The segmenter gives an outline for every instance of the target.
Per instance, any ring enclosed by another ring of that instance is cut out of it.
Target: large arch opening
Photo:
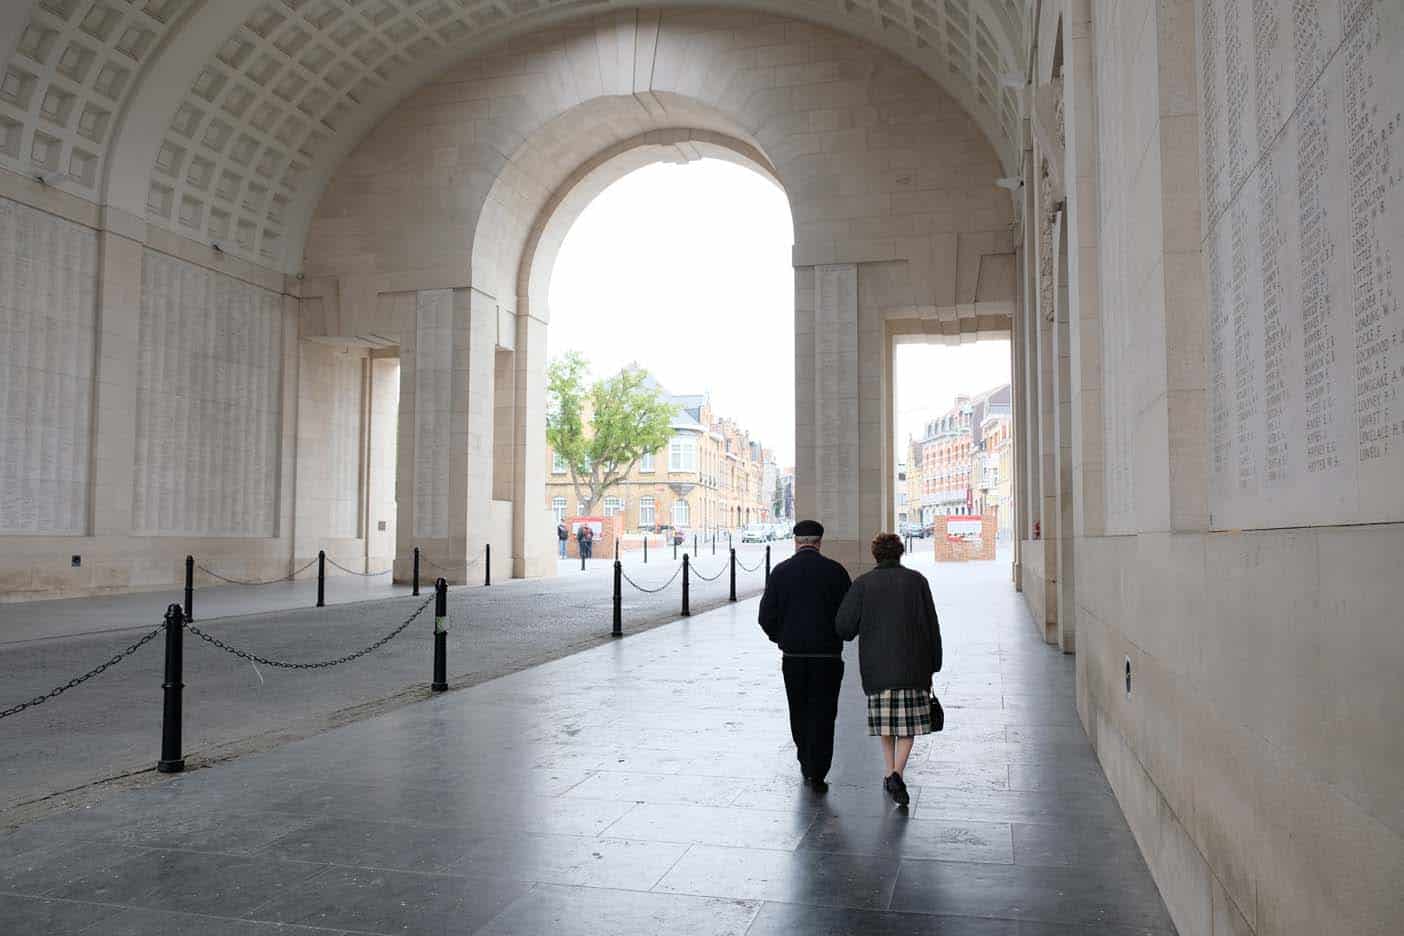
[[[770,171],[746,151],[690,143],[666,146],[666,159],[630,171],[597,193],[583,211],[572,210],[566,237],[549,237],[554,249],[537,253],[535,263],[551,262],[548,349],[554,367],[576,354],[589,365],[593,380],[618,381],[625,369],[648,372],[648,391],[671,410],[666,441],[624,465],[617,477],[562,457],[548,428],[547,504],[568,535],[588,516],[630,560],[639,560],[646,544],[670,557],[675,540],[686,550],[724,559],[733,544],[744,567],[759,564],[768,543],[772,552],[788,548],[784,486],[794,473],[794,302],[792,258],[794,235],[789,199]],[[561,547],[560,572],[572,572],[579,545],[566,540]],[[653,156],[636,150],[615,159],[616,165]],[[713,152],[731,153],[732,159],[709,158]],[[593,413],[585,429],[598,426]]]

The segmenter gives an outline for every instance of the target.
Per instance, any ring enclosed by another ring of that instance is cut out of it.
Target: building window
[[[567,470],[567,466],[565,461],[561,455],[553,452],[552,471],[556,474],[564,474]]]
[[[586,502],[582,500],[578,504],[577,516],[585,516],[587,513],[588,506]]]
[[[620,498],[616,496],[606,496],[603,501],[604,507],[604,517],[613,517],[619,514],[622,508],[622,504]]]
[[[689,526],[689,505],[687,501],[679,499],[674,502],[672,510],[674,527],[682,528]]]
[[[639,523],[640,527],[651,528],[655,525],[655,501],[653,497],[644,497],[640,499],[639,510]]]
[[[566,497],[558,496],[552,499],[552,510],[558,523],[564,522],[566,514]]]
[[[653,452],[649,452],[642,455],[640,460],[639,471],[646,473],[651,473],[655,472],[655,456]]]
[[[695,439],[682,436],[675,436],[670,444],[669,455],[669,471],[676,472],[688,472],[697,470],[697,444]]]

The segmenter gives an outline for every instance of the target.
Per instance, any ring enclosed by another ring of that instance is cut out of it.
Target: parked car
[[[747,526],[742,532],[741,537],[741,543],[763,543],[771,541],[774,537],[771,528],[759,525]]]

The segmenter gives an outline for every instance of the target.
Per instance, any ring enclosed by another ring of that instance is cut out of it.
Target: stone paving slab
[[[332,669],[291,671],[247,663],[186,635],[184,749],[189,757],[224,757],[256,750],[427,696],[432,654],[432,607],[409,630],[371,655]],[[0,722],[0,825],[15,806],[111,777],[153,768],[160,744],[161,637],[121,664],[50,702]],[[598,561],[584,574],[577,569],[554,578],[450,589],[449,683],[457,688],[609,641],[612,608],[610,563]],[[216,619],[207,618],[213,603],[197,595],[197,626],[223,640],[271,658],[304,661],[338,656],[376,641],[429,597],[400,597],[317,609],[308,607]],[[109,658],[161,622],[158,616],[132,631],[133,618],[112,611],[117,599],[97,598],[0,606],[0,635],[16,616],[62,603],[72,616],[84,607],[90,634],[0,645],[0,709],[41,694]],[[628,635],[676,619],[681,587],[676,580],[667,591],[653,595],[625,592],[624,623]],[[670,559],[630,557],[625,568],[642,586],[661,586],[677,567]],[[724,574],[714,582],[692,582],[692,608],[701,611],[727,602],[727,582]],[[762,573],[738,574],[738,595],[746,597],[760,593]],[[763,560],[763,547],[737,558],[750,567]],[[705,575],[716,574],[722,560],[699,559]],[[258,601],[263,588],[240,592]],[[105,630],[101,623],[123,623],[122,630]],[[148,598],[131,596],[138,611]]]
[[[868,736],[852,647],[842,696],[832,789],[822,797],[802,788],[788,739],[777,655],[754,623],[755,601],[723,608],[221,766],[194,772],[22,827],[0,838],[0,933],[46,934],[456,934],[602,936],[666,933],[688,936],[1038,936],[1174,934],[1167,912],[1074,717],[1072,659],[1039,642],[1000,569],[934,570],[948,665],[937,686],[947,698],[949,732],[918,741],[910,772],[914,806],[902,811],[882,798],[878,744]]]

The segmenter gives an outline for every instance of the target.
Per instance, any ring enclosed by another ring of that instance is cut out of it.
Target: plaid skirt
[[[867,696],[868,708],[868,734],[874,736],[910,737],[932,732],[929,691],[925,689],[902,688],[881,691]]]

